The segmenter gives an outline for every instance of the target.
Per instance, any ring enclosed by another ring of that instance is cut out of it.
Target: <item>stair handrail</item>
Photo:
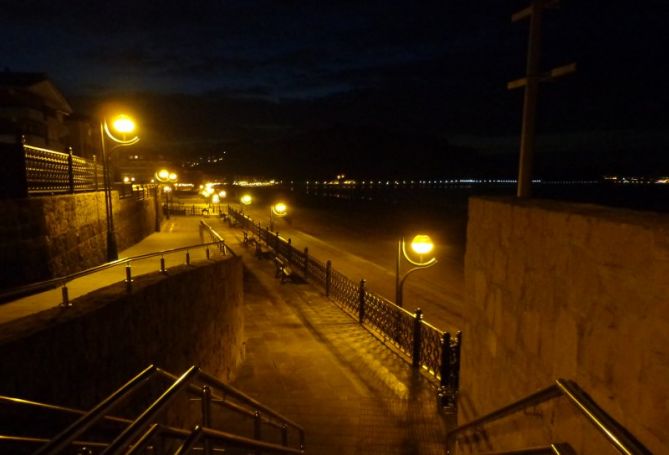
[[[551,385],[514,402],[457,427],[448,433],[446,442],[449,455],[457,435],[473,427],[477,427],[500,419],[521,410],[561,396],[565,396],[595,426],[620,453],[628,455],[651,455],[651,451],[647,448],[623,426],[601,408],[575,381],[559,378]]]
[[[212,241],[212,242],[196,244],[148,253],[125,258],[122,258],[92,267],[85,270],[62,276],[38,282],[16,287],[0,293],[0,303],[11,297],[27,295],[52,289],[56,287],[61,286],[75,279],[104,270],[135,261],[166,255],[174,253],[202,248],[215,245],[221,247],[221,241]],[[223,246],[235,256],[237,255],[226,245]]]
[[[56,454],[60,452],[79,436],[94,425],[100,420],[116,405],[130,394],[146,383],[149,379],[155,375],[156,369],[155,365],[150,365],[145,369],[94,407],[91,411],[82,416],[74,422],[68,427],[50,440],[50,442],[36,451],[36,455],[47,454]]]

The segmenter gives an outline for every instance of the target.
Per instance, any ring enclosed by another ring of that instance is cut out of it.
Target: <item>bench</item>
[[[278,256],[274,256],[274,262],[276,269],[275,278],[281,278],[282,285],[288,279],[293,279],[293,273],[286,261],[285,261]]]
[[[271,249],[265,246],[259,241],[255,239],[250,240],[255,244],[255,254],[258,259],[267,259],[271,257],[273,253]]]

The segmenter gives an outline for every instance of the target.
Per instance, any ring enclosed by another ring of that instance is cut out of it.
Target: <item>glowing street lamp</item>
[[[113,261],[118,259],[118,249],[114,229],[112,199],[111,189],[110,160],[112,154],[117,148],[134,145],[141,139],[137,136],[128,139],[127,135],[131,133],[135,130],[135,123],[132,118],[126,115],[119,115],[111,120],[111,129],[107,118],[103,119],[100,125],[101,149],[102,154],[104,186],[107,227],[107,261]],[[114,144],[108,152],[106,145],[107,138]],[[121,137],[116,135],[120,133]]]
[[[241,204],[248,206],[249,205],[252,203],[252,196],[249,194],[244,194],[240,199]]]
[[[288,208],[284,202],[278,202],[271,206],[270,207],[270,221],[269,225],[270,231],[273,231],[274,226],[273,221],[273,215],[280,218],[286,216]]]
[[[437,263],[437,259],[433,257],[428,260],[424,260],[424,256],[432,252],[434,248],[433,242],[429,236],[424,234],[419,234],[414,237],[410,244],[412,252],[418,256],[418,260],[414,259],[407,253],[405,241],[403,237],[398,243],[398,248],[396,262],[396,304],[401,307],[403,306],[403,289],[406,278],[415,271],[427,268]],[[401,265],[402,257],[413,266],[402,275],[401,272]]]

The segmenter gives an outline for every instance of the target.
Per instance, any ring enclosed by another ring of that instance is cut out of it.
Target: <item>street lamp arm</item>
[[[404,241],[402,241],[401,244],[402,254],[403,252],[404,257],[408,262],[417,267],[420,268],[428,267],[432,265],[438,261],[434,257],[429,260],[425,262],[417,261],[412,260],[410,256],[407,252],[406,249],[406,245]]]
[[[420,265],[408,270],[402,277],[400,281],[400,289],[402,289],[405,281],[410,274],[418,270],[424,269],[429,267],[437,263],[437,258],[433,258],[424,265]]]
[[[128,146],[136,144],[140,139],[137,135],[131,139],[120,139],[113,135],[106,121],[104,121],[103,124],[104,131],[108,137],[121,146]]]

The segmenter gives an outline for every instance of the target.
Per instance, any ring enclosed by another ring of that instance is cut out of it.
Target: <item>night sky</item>
[[[511,14],[527,6],[527,1],[474,2],[454,1],[222,1],[161,2],[1,1],[0,52],[3,67],[16,71],[46,72],[77,109],[91,113],[102,101],[117,100],[130,105],[141,119],[143,146],[176,157],[225,153],[229,172],[328,176],[342,171],[353,175],[442,176],[467,174],[510,176],[515,174],[523,90],[507,91],[506,82],[524,76],[528,21],[511,23]],[[669,175],[667,120],[667,23],[669,8],[666,2],[580,2],[564,0],[560,9],[545,11],[542,64],[545,69],[576,61],[578,73],[542,85],[539,99],[537,173],[547,177],[594,176],[609,173]]]

